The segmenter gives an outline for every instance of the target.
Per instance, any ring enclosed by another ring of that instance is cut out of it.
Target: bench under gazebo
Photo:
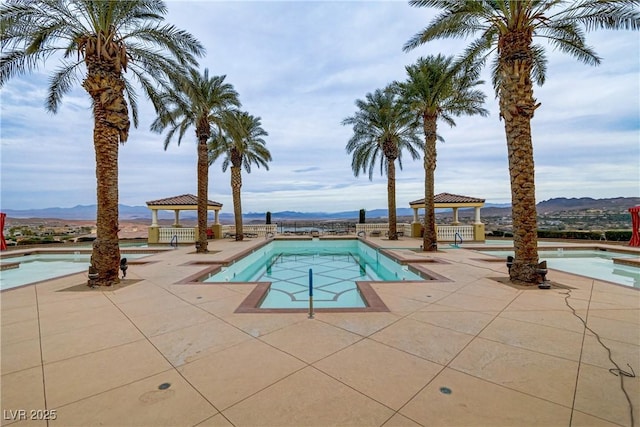
[[[180,212],[186,210],[193,211],[198,209],[198,200],[196,196],[191,194],[186,194],[177,196],[156,200],[146,202],[147,206],[152,212],[152,223],[149,228],[148,237],[148,244],[167,243],[195,243],[198,235],[198,227],[183,227],[180,223]],[[207,211],[214,211],[214,224],[209,227],[213,233],[213,238],[222,238],[222,226],[219,222],[219,212],[222,208],[222,204],[208,199],[207,204]],[[161,227],[158,222],[158,210],[174,211],[174,224],[170,227]]]

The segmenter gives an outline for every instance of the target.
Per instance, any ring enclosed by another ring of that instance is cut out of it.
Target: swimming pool
[[[405,266],[381,254],[378,250],[357,240],[301,241],[278,240],[272,242],[202,281],[207,282],[271,282],[269,290],[260,303],[259,308],[305,308],[309,306],[309,268],[313,273],[313,303],[316,308],[366,307],[366,303],[361,296],[356,281],[383,281],[424,280],[421,276],[412,272]]]
[[[3,257],[0,263],[2,267],[0,274],[0,290],[9,289],[66,275],[87,271],[90,264],[91,252],[86,252],[77,251],[74,253],[63,253],[59,254],[49,253],[42,253],[30,254],[19,256]],[[153,254],[151,253],[130,253],[122,252],[121,256],[130,259],[140,258]]]
[[[640,288],[640,268],[628,265],[614,263],[613,258],[638,258],[639,255],[614,251],[567,249],[560,249],[548,250],[540,249],[538,253],[541,261],[546,260],[549,268],[611,282],[632,287]],[[513,256],[514,251],[498,250],[478,251],[481,253],[505,258],[509,255]]]

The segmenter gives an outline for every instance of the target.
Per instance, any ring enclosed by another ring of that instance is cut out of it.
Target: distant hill
[[[58,208],[60,207],[38,209],[20,210],[7,209],[3,210],[9,218],[50,218],[76,220],[95,220],[97,205],[78,205],[70,208]],[[272,221],[293,220],[308,220],[357,219],[360,211],[328,212],[311,212],[281,211],[272,213]],[[130,206],[120,204],[119,209],[119,219],[124,220],[151,219],[151,210],[144,206]],[[243,215],[246,220],[264,220],[266,212],[250,212]],[[367,210],[367,218],[387,217],[386,209]],[[192,219],[197,217],[196,211],[182,211],[180,215],[181,219]],[[170,211],[158,211],[159,219],[174,219],[174,214]],[[412,208],[399,208],[396,215],[412,215]],[[234,214],[227,212],[220,212],[220,220],[232,220]]]
[[[581,198],[555,198],[543,201],[537,204],[537,210],[538,214],[545,214],[562,211],[588,210],[593,209],[604,210],[615,210],[613,209],[625,210],[633,206],[640,205],[640,197],[624,197],[601,199],[596,199],[585,197]]]
[[[640,197],[620,197],[604,199],[582,198],[556,198],[540,202],[537,206],[538,214],[544,214],[572,210],[601,209],[616,209],[625,210],[633,206],[640,205]],[[3,210],[9,218],[50,218],[76,220],[96,220],[96,205],[78,205],[71,208],[61,208],[57,207],[40,209],[20,210],[7,209]],[[353,211],[331,212],[304,212],[288,211],[272,212],[272,221],[313,220],[357,220],[359,213],[358,209]],[[119,219],[124,220],[151,219],[151,211],[145,206],[137,206],[119,205]],[[483,210],[483,216],[503,216],[510,215],[510,204],[486,204]],[[367,219],[384,218],[388,216],[387,209],[374,209],[365,211]],[[248,221],[265,219],[265,212],[249,212],[242,217]],[[396,214],[400,217],[412,216],[414,211],[410,208],[398,208]],[[180,219],[193,219],[197,217],[196,211],[183,211]],[[174,219],[174,212],[167,211],[159,211],[159,219]],[[220,220],[224,222],[233,220],[233,214],[229,212],[220,212]],[[452,210],[444,210],[446,214]]]
[[[48,218],[82,220],[96,220],[97,205],[78,205],[70,208],[58,208],[60,207],[38,209],[20,210],[4,209],[3,211],[9,218]],[[119,217],[122,219],[151,219],[151,212],[146,206],[137,206],[119,205]],[[173,218],[173,213],[160,211],[159,217],[163,219],[169,219]]]
[[[356,220],[359,216],[359,210],[354,211],[330,212],[304,212],[290,211],[272,212],[272,221],[295,220]],[[376,209],[366,211],[366,218],[380,218],[387,217],[387,209]],[[249,213],[242,216],[247,219],[264,219],[266,213]],[[398,216],[405,216],[412,215],[413,210],[410,208],[398,208],[396,211]]]

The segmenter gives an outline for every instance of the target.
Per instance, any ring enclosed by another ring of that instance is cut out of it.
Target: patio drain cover
[[[172,385],[169,383],[163,383],[158,386],[158,389],[163,390],[167,389]]]
[[[446,387],[442,387],[439,389],[441,393],[446,394],[451,394],[452,392],[452,390],[450,388]]]

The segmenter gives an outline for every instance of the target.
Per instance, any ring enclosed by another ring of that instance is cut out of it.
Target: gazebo
[[[481,241],[485,241],[485,228],[480,218],[480,209],[484,206],[485,200],[478,198],[447,193],[440,193],[434,196],[434,205],[436,209],[447,208],[453,209],[453,221],[451,226],[437,225],[438,240],[443,241],[455,241],[457,236],[464,240]],[[425,199],[423,198],[409,203],[413,210],[412,237],[421,237],[422,224],[419,220],[418,213],[419,209],[425,209]],[[474,222],[470,225],[461,225],[458,218],[458,209],[475,208]]]
[[[148,241],[149,244],[158,243],[169,243],[174,239],[179,243],[195,243],[198,233],[198,227],[183,227],[180,223],[180,212],[184,210],[197,211],[198,205],[198,200],[196,196],[191,194],[185,194],[177,196],[156,200],[146,202],[147,206],[152,212],[152,223],[149,228]],[[223,204],[209,200],[207,202],[207,211],[214,211],[214,223],[211,227],[213,232],[214,238],[221,238],[222,230],[222,226],[219,222],[219,212]],[[158,223],[158,210],[173,210],[175,215],[174,224],[170,227],[160,227]]]

